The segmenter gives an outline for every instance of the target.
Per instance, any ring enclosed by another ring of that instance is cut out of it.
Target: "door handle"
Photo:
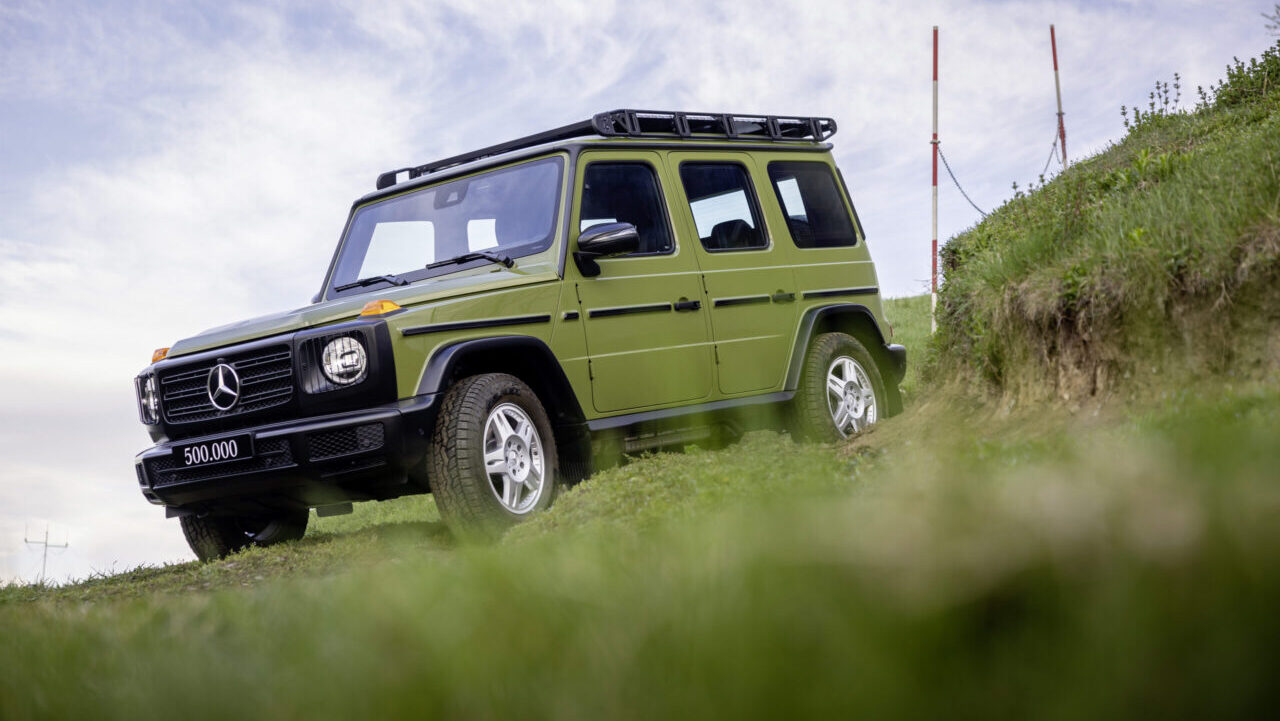
[[[701,301],[695,300],[682,299],[674,302],[674,311],[695,311],[700,309],[701,305]]]
[[[779,291],[771,295],[772,301],[777,303],[786,302],[791,302],[795,300],[796,296],[795,292],[789,292]]]

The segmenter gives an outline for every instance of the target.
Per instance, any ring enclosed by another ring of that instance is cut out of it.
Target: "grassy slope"
[[[960,239],[950,259],[943,334],[926,355],[918,351],[927,326],[927,299],[893,300],[886,311],[915,357],[929,356],[935,379],[909,378],[910,412],[839,448],[795,444],[776,434],[757,434],[726,450],[654,455],[599,475],[562,496],[552,510],[491,547],[453,547],[427,499],[361,506],[354,516],[324,520],[299,544],[250,551],[218,564],[150,569],[66,588],[0,589],[0,717],[371,717],[393,713],[425,717],[542,718],[881,716],[1082,718],[1087,716],[1250,717],[1275,705],[1272,677],[1280,657],[1280,499],[1280,384],[1273,373],[1226,360],[1149,383],[1132,404],[1096,404],[1086,413],[1058,404],[997,404],[947,393],[936,379],[972,367],[1007,392],[1014,377],[1034,390],[1071,388],[1078,359],[1044,339],[1107,338],[1163,296],[1166,308],[1194,309],[1196,295],[1169,285],[1165,236],[1186,223],[1205,232],[1192,251],[1221,282],[1228,272],[1215,264],[1250,236],[1237,221],[1198,227],[1202,216],[1256,217],[1259,192],[1270,192],[1266,172],[1246,172],[1261,185],[1242,185],[1199,164],[1268,157],[1256,140],[1276,117],[1266,98],[1146,126],[1128,140],[1220,124],[1222,137],[1186,134],[1207,158],[1185,160],[1156,181],[1107,189],[1052,249],[1035,245],[1073,178],[1132,167],[1131,145],[1089,162]],[[1058,272],[1085,267],[1074,296],[1100,308],[1114,262],[1133,276],[1115,326],[1063,305]],[[1155,250],[1107,251],[1101,217],[1126,218],[1139,207]],[[1123,359],[1135,368],[1156,361],[1178,332],[1144,334]],[[1234,287],[1227,327],[1256,320],[1264,301],[1244,302],[1256,275]],[[1047,334],[1020,311],[1058,307],[1067,335]],[[1154,200],[1186,183],[1180,200]],[[1256,153],[1237,155],[1230,134]]]
[[[930,299],[927,295],[886,300],[885,305],[886,316],[893,329],[892,342],[904,345],[910,351],[907,373],[900,386],[905,403],[911,404],[921,390],[920,371],[924,355],[927,351],[930,334]]]
[[[1185,375],[1275,369],[1276,326],[1280,319],[1280,142],[1280,54],[1275,47],[1253,66],[1237,65],[1211,102],[1190,113],[1150,114],[1117,145],[1073,165],[1045,187],[1009,201],[978,227],[946,243],[943,261],[947,279],[940,291],[941,376],[966,376],[1008,393],[1031,398],[1104,396],[1120,385],[1129,393],[1145,383],[1159,391],[1168,373]]]

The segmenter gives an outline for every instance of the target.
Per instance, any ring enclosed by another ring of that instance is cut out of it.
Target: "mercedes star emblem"
[[[208,397],[215,408],[221,411],[229,410],[236,404],[240,396],[240,380],[234,369],[229,365],[221,363],[210,370],[206,385]]]

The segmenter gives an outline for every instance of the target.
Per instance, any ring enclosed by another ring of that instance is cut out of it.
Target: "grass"
[[[554,509],[495,546],[454,548],[436,533],[422,501],[361,507],[364,515],[324,520],[317,536],[280,548],[251,550],[220,563],[155,572],[184,579],[164,588],[125,578],[133,593],[106,593],[101,585],[29,598],[1,596],[0,717],[264,716],[302,718],[402,715],[485,718],[789,717],[847,715],[1076,717],[1154,712],[1171,716],[1231,715],[1265,707],[1280,636],[1280,494],[1272,471],[1280,461],[1280,391],[1264,384],[1204,393],[1178,392],[1139,411],[1111,415],[1001,414],[985,407],[924,403],[845,448],[795,444],[778,434],[757,434],[726,450],[652,455],[599,475],[564,495]],[[246,571],[265,577],[243,587]]]
[[[893,328],[893,336],[889,341],[904,345],[908,351],[908,364],[907,373],[900,386],[905,403],[910,403],[921,391],[920,368],[930,362],[930,297],[925,295],[884,300],[884,311],[889,322]]]

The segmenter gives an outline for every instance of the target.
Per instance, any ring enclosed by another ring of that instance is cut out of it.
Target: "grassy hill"
[[[353,516],[322,519],[301,543],[247,551],[220,563],[145,569],[65,587],[0,588],[0,718],[264,717],[283,718],[668,718],[915,717],[930,718],[1257,717],[1274,706],[1273,678],[1280,652],[1280,390],[1274,358],[1276,257],[1267,248],[1280,219],[1274,127],[1280,120],[1272,53],[1260,65],[1244,66],[1197,111],[1142,119],[1122,142],[1000,209],[991,219],[949,243],[940,332],[925,352],[928,300],[902,298],[887,305],[899,339],[929,361],[906,381],[908,412],[841,446],[795,444],[782,435],[761,432],[725,450],[649,455],[596,476],[563,495],[551,510],[491,546],[458,546],[443,528],[429,498],[361,505]]]
[[[1072,165],[1048,185],[1014,197],[973,230],[947,242],[941,256],[946,278],[940,293],[940,361],[934,366],[935,378],[959,376],[1021,399],[1104,397],[1116,390],[1167,387],[1170,372],[1181,377],[1274,371],[1279,347],[1280,263],[1280,51],[1274,46],[1259,60],[1229,66],[1226,79],[1187,113],[1166,108],[1168,85],[1159,85],[1148,108],[1126,112],[1127,137],[1101,154]]]

